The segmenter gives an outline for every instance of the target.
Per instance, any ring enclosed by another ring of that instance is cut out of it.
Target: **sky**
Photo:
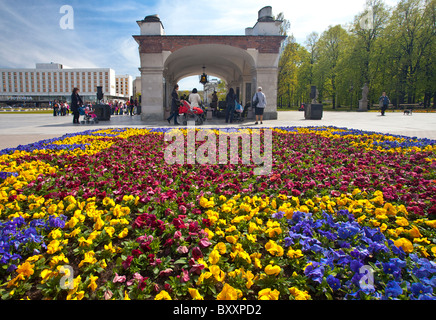
[[[265,6],[272,6],[273,14],[284,13],[285,18],[292,22],[289,34],[293,34],[298,43],[304,44],[307,36],[314,31],[321,33],[331,25],[351,23],[356,15],[364,11],[366,0],[274,0],[270,1],[256,0],[230,0],[208,1],[182,0],[6,0],[0,0],[0,68],[34,68],[36,63],[59,63],[72,68],[113,68],[117,74],[129,74],[134,78],[139,75],[140,62],[137,44],[131,35],[139,35],[140,31],[136,21],[141,20],[146,16],[155,14],[159,15],[167,35],[245,35],[245,27],[253,27],[258,17],[258,11]],[[199,87],[198,77],[183,79],[179,84],[182,89],[189,89],[195,86]],[[387,5],[394,6],[400,0],[384,0]],[[65,5],[71,6],[66,10],[60,10]],[[67,17],[73,17],[74,26],[72,20]]]

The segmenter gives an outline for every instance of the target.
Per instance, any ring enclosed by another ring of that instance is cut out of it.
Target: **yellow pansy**
[[[280,292],[277,289],[271,290],[269,287],[258,292],[258,300],[278,300]]]
[[[403,217],[397,217],[396,221],[394,222],[398,225],[404,227],[409,225],[409,223],[407,219]]]
[[[209,257],[208,261],[212,264],[214,265],[218,263],[221,256],[219,252],[218,251],[218,250],[213,249],[209,256]]]
[[[198,278],[196,284],[197,285],[199,285],[203,283],[203,281],[208,279],[213,276],[211,272],[202,272]]]
[[[95,257],[95,252],[93,251],[89,251],[85,253],[85,258],[80,262],[78,266],[79,268],[83,266],[86,263],[90,264],[94,264],[98,261],[97,260]]]
[[[85,239],[84,237],[80,237],[78,240],[79,244],[79,246],[84,247],[90,246],[92,243],[92,239]]]
[[[115,231],[114,227],[105,227],[104,229],[109,236],[111,238],[112,238]]]
[[[22,264],[18,266],[16,270],[19,275],[25,277],[30,277],[34,272],[34,265],[26,261]]]
[[[95,291],[97,288],[96,280],[98,279],[98,276],[95,276],[91,275],[90,278],[90,283],[87,287],[91,289],[91,291]]]
[[[66,257],[65,257],[64,253],[62,253],[56,256],[53,256],[49,264],[51,267],[55,266],[60,263],[68,264],[69,262],[68,258]]]
[[[221,254],[225,254],[226,252],[226,245],[222,242],[220,242],[218,243],[214,246],[215,251],[216,250],[219,250],[217,251]]]
[[[103,227],[105,223],[104,222],[101,218],[100,216],[99,216],[96,221],[94,225],[94,229],[97,230],[101,230]]]
[[[60,246],[60,241],[58,240],[53,240],[48,244],[47,249],[47,253],[49,254],[53,254],[63,248],[58,246]]]
[[[279,275],[281,271],[281,267],[277,265],[272,265],[270,264],[266,266],[264,272],[268,275]]]
[[[290,258],[294,259],[298,258],[303,257],[303,254],[301,250],[300,249],[294,250],[291,248],[290,247],[287,253],[287,256]]]
[[[427,220],[429,221],[425,221],[425,223],[428,227],[429,226],[433,228],[436,228],[436,220]]]
[[[194,300],[204,300],[203,296],[201,296],[198,290],[194,288],[188,288],[188,290],[191,296]]]
[[[416,227],[418,226],[413,225],[411,229],[406,231],[409,235],[410,236],[413,238],[419,238],[423,237],[418,228]]]
[[[271,240],[266,243],[265,248],[271,255],[281,257],[279,256],[283,256],[284,252],[283,248],[274,241],[272,240]]]
[[[223,288],[221,292],[218,294],[217,299],[218,300],[236,300],[242,297],[242,295],[243,295],[241,290],[233,288],[232,286],[227,283],[225,283]]]
[[[311,300],[311,296],[309,295],[307,291],[302,291],[295,287],[288,288],[290,293],[295,299],[296,300]]]
[[[263,268],[262,267],[260,259],[262,255],[261,253],[256,252],[254,253],[253,253],[249,256],[253,259],[255,267],[259,269]]]
[[[238,240],[239,237],[237,236],[229,235],[231,236],[226,236],[226,241],[232,244],[235,244]]]
[[[79,234],[81,230],[80,228],[78,228],[74,229],[71,233],[65,233],[65,237],[69,238],[73,238],[78,234]]]
[[[397,247],[401,247],[406,253],[410,253],[413,252],[413,246],[411,242],[407,239],[405,238],[401,238],[399,239],[394,241],[394,245]]]
[[[211,208],[215,206],[215,204],[213,200],[213,198],[211,198],[211,200],[206,199],[208,198],[202,197],[201,197],[199,202],[200,206],[202,206],[204,208]]]
[[[40,275],[42,279],[41,282],[41,284],[43,284],[50,278],[56,274],[57,273],[55,273],[49,269],[43,269],[45,270],[41,271]]]
[[[127,236],[128,232],[128,230],[129,229],[125,228],[119,233],[118,238],[121,239]]]
[[[248,240],[254,243],[258,242],[257,241],[257,236],[255,235],[247,234],[246,237]]]
[[[211,272],[215,279],[219,282],[223,282],[225,278],[225,273],[221,270],[219,266],[215,265],[213,265],[209,267],[210,272]]]
[[[113,246],[111,241],[108,245],[104,245],[104,249],[111,252],[111,253],[115,253],[117,250],[117,249],[113,247]]]
[[[208,228],[205,228],[204,230],[206,233],[209,240],[210,240],[214,237],[214,233]]]
[[[73,216],[74,217],[71,217],[69,221],[65,224],[65,227],[73,229],[79,221],[79,219]]]

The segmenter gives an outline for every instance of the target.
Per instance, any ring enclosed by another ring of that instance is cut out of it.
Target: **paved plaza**
[[[302,127],[313,126],[331,126],[400,135],[422,138],[436,139],[436,113],[415,113],[411,116],[407,116],[400,112],[391,112],[382,117],[379,113],[371,112],[362,113],[354,112],[324,112],[322,120],[305,120],[303,112],[290,111],[288,112],[278,112],[278,120],[270,121],[264,121],[263,125],[259,125],[255,127],[271,127],[294,126]],[[72,125],[72,116],[54,117],[50,114],[2,114],[0,116],[0,149],[17,147],[19,145],[24,145],[46,139],[59,137],[65,134],[78,132],[93,129],[133,127],[140,128],[172,127],[165,121],[142,122],[140,116],[112,116],[110,121],[101,121],[97,124]],[[254,120],[247,120],[242,123],[225,124],[224,119],[213,119],[205,122],[201,127],[206,128],[245,127],[254,127]]]

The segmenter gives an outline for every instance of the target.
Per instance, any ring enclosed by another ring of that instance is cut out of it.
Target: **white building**
[[[116,91],[116,78],[115,71],[110,68],[69,68],[57,63],[37,63],[34,69],[29,68],[25,69],[0,69],[0,101],[16,100],[33,101],[50,101],[56,99],[65,100],[69,100],[74,87],[79,88],[81,97],[92,102],[96,100],[97,87],[101,86],[104,94],[104,99],[123,98],[128,96],[129,90],[126,95],[123,90],[127,90],[124,85],[122,93]]]
[[[130,75],[116,75],[116,93],[126,98],[130,98],[133,94],[133,89],[132,87],[133,83],[132,78]]]

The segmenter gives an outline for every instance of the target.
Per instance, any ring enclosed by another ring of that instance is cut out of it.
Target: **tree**
[[[423,59],[432,55],[431,49],[434,49],[435,35],[434,13],[435,9],[435,0],[426,1],[422,0],[401,0],[398,4],[393,13],[389,24],[386,30],[386,44],[388,45],[386,66],[390,75],[394,79],[393,88],[398,98],[398,103],[415,103],[420,98],[417,85],[422,81],[422,77],[429,79],[427,82],[432,80],[431,73],[435,72],[433,63],[429,64]],[[434,83],[430,86],[434,88]],[[425,91],[432,90],[427,88]]]
[[[319,53],[320,57],[317,64],[319,81],[320,79],[322,81],[317,84],[321,88],[320,92],[320,96],[324,98],[324,90],[326,95],[331,97],[334,110],[336,107],[337,93],[338,63],[342,57],[345,46],[350,39],[346,30],[340,25],[335,26],[330,26],[321,36],[318,42]]]
[[[287,33],[291,26],[291,24],[289,20],[285,19],[284,14],[283,12],[280,12],[275,19],[276,20],[282,21],[281,25],[280,26],[280,35],[286,36],[288,35]]]
[[[297,83],[297,57],[296,46],[299,45],[295,42],[293,37],[290,37],[288,42],[282,54],[279,62],[278,91],[278,98],[280,103],[283,104],[284,103],[289,106],[291,105],[291,98],[292,94],[296,87]]]
[[[366,5],[366,9],[355,17],[351,31],[355,37],[353,56],[353,60],[354,66],[359,68],[361,75],[360,79],[356,84],[360,87],[366,83],[368,85],[370,92],[370,101],[372,94],[373,88],[372,84],[374,79],[380,71],[379,67],[381,59],[382,47],[379,46],[377,40],[381,37],[389,19],[390,15],[383,1],[381,0],[367,0]]]
[[[348,31],[339,25],[330,27],[319,36],[313,31],[307,38],[304,47],[296,43],[294,38],[290,36],[279,63],[279,97],[291,104],[307,101],[310,85],[316,85],[319,91],[319,97],[321,101],[331,98],[334,109],[344,103],[353,105],[361,96],[361,89],[366,82],[370,90],[368,96],[371,104],[376,103],[382,91],[386,91],[395,104],[413,103],[423,102],[424,106],[429,107],[432,99],[436,103],[436,57],[434,53],[436,48],[436,0],[402,0],[393,8],[388,7],[382,0],[367,0],[365,10],[356,15]]]
[[[309,83],[312,84],[313,82],[313,70],[314,66],[318,59],[318,46],[319,34],[315,32],[312,32],[307,36],[306,41],[306,47],[310,55],[309,62]]]

